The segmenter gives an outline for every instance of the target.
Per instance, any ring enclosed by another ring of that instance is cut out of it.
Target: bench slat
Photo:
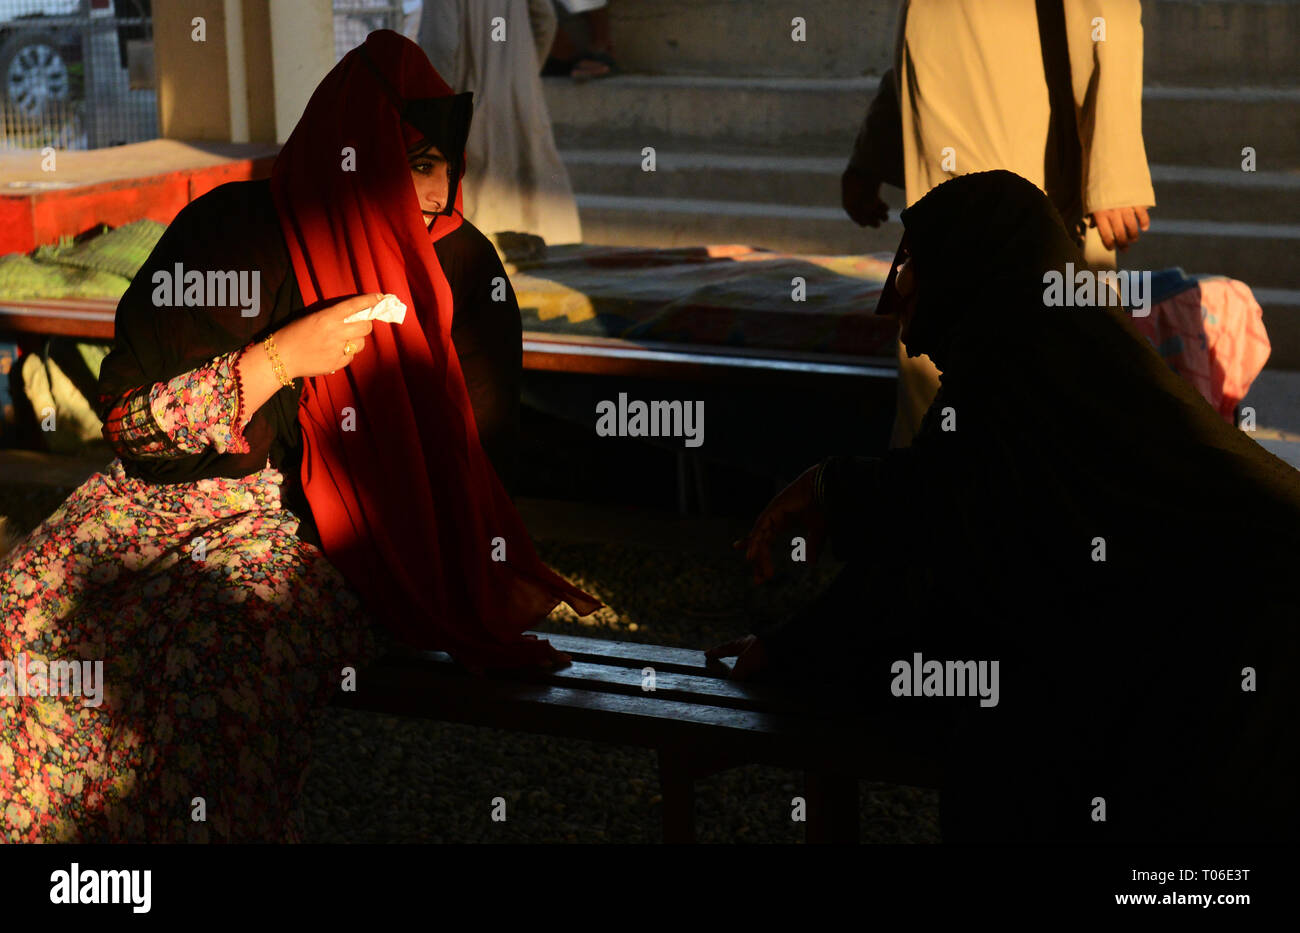
[[[549,641],[559,650],[585,660],[600,660],[606,663],[619,664],[640,669],[647,666],[655,668],[656,672],[665,671],[701,674],[717,668],[710,668],[701,650],[674,648],[640,643],[574,636],[533,632],[537,636]]]
[[[848,773],[917,786],[937,786],[938,770],[933,758],[940,736],[866,717],[845,722],[670,700],[652,695],[634,695],[508,679],[450,674],[445,670],[398,665],[363,672],[358,693],[340,694],[335,703],[348,708],[651,748],[699,748],[713,754],[728,754],[756,763]]]
[[[547,640],[556,648],[578,658],[638,668],[649,666],[659,671],[673,670],[682,673],[704,674],[717,668],[710,668],[701,650],[676,648],[614,640],[531,631],[526,633]],[[399,647],[399,651],[423,658],[433,657],[441,652],[421,652]]]
[[[643,668],[583,660],[576,653],[574,663],[560,669],[491,673],[490,678],[520,683],[545,684],[651,698],[668,699],[697,704],[709,704],[736,709],[792,714],[816,712],[811,705],[789,692],[729,681],[713,674],[686,674],[655,668],[655,691],[643,690]],[[372,670],[381,671],[394,666],[425,670],[432,676],[466,676],[447,655],[440,652],[420,652],[391,657],[382,661]]]

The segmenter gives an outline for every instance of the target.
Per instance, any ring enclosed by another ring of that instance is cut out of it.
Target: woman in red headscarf
[[[544,641],[521,634],[563,600],[585,615],[600,604],[543,566],[497,473],[508,474],[517,414],[521,344],[518,306],[495,250],[459,213],[469,95],[454,95],[413,42],[383,30],[352,51],[322,80],[267,180],[226,184],[191,203],[173,221],[117,308],[115,345],[100,373],[100,413],[119,458],[89,480],[0,563],[0,659],[23,659],[22,681],[0,669],[0,700],[17,714],[0,718],[0,841],[245,841],[296,838],[295,800],[309,757],[310,719],[339,687],[342,670],[372,661],[383,633],[416,647],[445,650],[469,668],[551,665],[566,659]],[[35,689],[26,669],[58,660],[81,660],[85,674],[75,692]],[[401,323],[346,321],[385,295],[393,295],[410,309]]]

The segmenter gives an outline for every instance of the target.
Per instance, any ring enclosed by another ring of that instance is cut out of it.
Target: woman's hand
[[[803,524],[807,530],[806,542],[808,563],[815,563],[825,534],[825,519],[820,507],[816,504],[814,485],[818,467],[814,466],[806,471],[777,495],[759,516],[747,538],[734,544],[735,549],[745,549],[745,557],[754,567],[756,583],[763,583],[775,574],[770,553],[774,543],[786,548],[788,542],[776,540],[785,530],[795,524]]]
[[[374,322],[367,320],[344,324],[344,319],[357,312],[372,307],[382,299],[382,294],[367,294],[341,300],[308,315],[301,317],[280,329],[274,334],[276,346],[289,378],[310,377],[333,372],[348,365],[365,344],[364,337],[372,332]],[[344,349],[350,340],[353,353],[345,354]]]
[[[749,680],[760,674],[767,666],[768,660],[766,649],[761,639],[751,634],[707,650],[704,655],[709,659],[718,659],[736,656],[737,660],[730,674],[730,679],[741,681]]]

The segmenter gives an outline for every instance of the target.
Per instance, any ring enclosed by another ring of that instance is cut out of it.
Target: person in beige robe
[[[1149,224],[1146,208],[1155,204],[1141,129],[1143,37],[1139,0],[901,0],[893,68],[885,74],[860,130],[842,180],[845,211],[860,225],[878,226],[888,214],[878,192],[882,181],[904,189],[908,207],[951,176],[996,169],[1012,170],[1046,192],[1094,268],[1115,268],[1115,248],[1126,249]],[[938,372],[926,356],[910,358],[900,340],[898,406],[891,446],[907,446],[938,388]]]
[[[556,33],[557,19],[549,0],[425,0],[418,28],[419,43],[438,72],[456,91],[474,92],[474,112],[467,144],[463,202],[466,219],[488,236],[505,231],[537,235],[550,244],[578,243],[582,237],[577,207],[568,173],[558,153],[541,84],[540,69]]]

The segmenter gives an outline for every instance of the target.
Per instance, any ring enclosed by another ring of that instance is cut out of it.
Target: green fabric
[[[166,225],[147,219],[142,219],[105,232],[79,243],[38,247],[32,256],[39,261],[57,263],[93,271],[105,272],[130,280],[144,263],[162,235]]]
[[[0,258],[0,296],[6,299],[119,297],[126,291],[130,280],[116,275],[56,264],[36,261],[23,254],[10,254]]]
[[[0,296],[11,299],[28,298],[121,297],[138,269],[142,266],[164,231],[165,225],[145,218],[79,242],[66,237],[58,244],[38,247],[29,254],[15,253],[0,257]]]

